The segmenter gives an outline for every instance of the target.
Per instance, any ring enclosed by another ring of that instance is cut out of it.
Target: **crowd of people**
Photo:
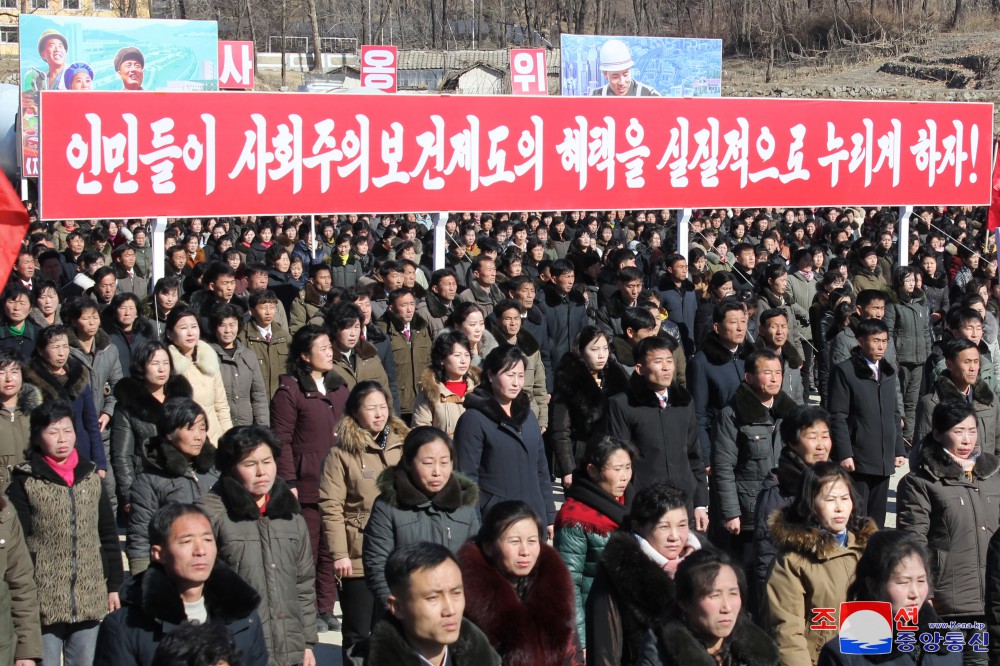
[[[162,664],[316,664],[320,633],[341,631],[343,664],[438,666],[811,665],[1000,663],[1000,435],[997,263],[983,208],[918,208],[902,238],[895,210],[849,208],[699,210],[690,222],[687,256],[676,253],[678,229],[670,210],[456,215],[444,221],[446,248],[435,248],[431,220],[423,215],[173,219],[165,231],[166,266],[154,268],[147,220],[33,221],[0,301],[0,568],[0,663],[116,666]],[[847,601],[881,601],[913,626],[896,629],[889,658],[844,652],[837,621],[815,618]],[[889,480],[908,463],[893,499]],[[445,267],[432,266],[435,250],[444,250]]]

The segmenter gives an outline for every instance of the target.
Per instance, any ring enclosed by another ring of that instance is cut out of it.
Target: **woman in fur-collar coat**
[[[184,453],[176,446],[182,430],[197,429],[199,421],[206,418],[203,410],[189,398],[176,398],[164,405],[164,415],[160,422],[161,433],[148,441],[144,455],[143,466],[131,488],[129,499],[131,503],[126,545],[130,569],[135,574],[146,569],[149,563],[149,549],[148,530],[151,519],[159,508],[171,502],[194,503],[218,481],[219,473],[215,466],[215,447],[206,439],[196,454]]]
[[[581,664],[575,634],[572,582],[568,570],[556,550],[543,542],[535,566],[526,577],[512,580],[484,553],[483,546],[470,540],[458,552],[466,596],[465,616],[479,627],[502,658],[503,666],[577,666]]]
[[[175,373],[186,378],[191,386],[194,400],[207,412],[209,429],[208,434],[210,440],[216,440],[232,427],[231,413],[221,372],[221,366],[218,356],[209,343],[199,340],[192,356],[184,355],[177,346],[170,344],[169,349]]]
[[[637,666],[719,666],[719,662],[707,652],[701,638],[695,635],[687,625],[680,621],[672,621],[651,631]],[[728,658],[722,662],[726,666],[777,666],[780,662],[780,656],[773,640],[745,616],[741,616],[736,622],[728,648]]]
[[[587,350],[590,345],[601,345],[601,339],[610,346],[609,336],[597,327],[586,327],[574,342],[570,353],[563,356],[555,371],[555,390],[553,394],[551,407],[550,436],[555,453],[556,476],[563,479],[572,474],[581,461],[588,440],[596,433],[605,432],[607,399],[628,391],[628,377],[620,365],[609,355],[605,355],[602,366],[596,354]]]

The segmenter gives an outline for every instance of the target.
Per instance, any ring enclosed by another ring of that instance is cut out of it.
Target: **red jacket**
[[[335,430],[343,415],[349,391],[342,378],[334,371],[324,376],[325,394],[318,392],[314,381],[310,376],[280,375],[278,388],[271,402],[271,428],[278,437],[282,446],[277,463],[278,475],[297,490],[299,502],[305,504],[316,504],[319,500],[318,484],[324,459],[336,441]]]

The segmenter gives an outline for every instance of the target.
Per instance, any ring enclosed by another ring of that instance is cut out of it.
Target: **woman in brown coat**
[[[790,506],[775,511],[770,520],[771,535],[779,549],[768,579],[762,611],[762,626],[773,635],[781,651],[782,666],[809,666],[816,663],[823,645],[837,635],[837,628],[813,629],[814,609],[839,607],[847,598],[847,588],[854,578],[857,564],[870,536],[878,530],[873,521],[861,515],[859,502],[848,473],[837,462],[825,461],[805,470],[799,494]]]
[[[332,449],[324,461],[319,489],[320,505],[327,542],[334,559],[334,569],[341,584],[340,601],[343,614],[343,647],[345,663],[352,663],[349,658],[352,647],[365,639],[370,632],[374,606],[374,598],[365,581],[362,559],[363,533],[373,505],[380,493],[376,480],[384,470],[400,462],[403,442],[408,430],[404,422],[391,414],[391,396],[385,387],[374,381],[365,381],[356,385],[348,398],[343,419],[337,429],[338,445]]]
[[[349,391],[340,376],[334,371],[333,349],[328,333],[318,326],[306,325],[297,331],[290,346],[288,374],[281,375],[278,388],[271,402],[271,428],[280,440],[281,448],[277,463],[278,475],[291,487],[299,502],[309,530],[316,572],[318,630],[339,629],[339,624],[332,614],[336,596],[336,583],[333,572],[333,561],[327,548],[327,537],[322,534],[322,521],[320,517],[320,468],[334,444],[336,427],[342,418]]]
[[[434,342],[431,353],[431,363],[421,376],[420,389],[414,404],[413,426],[434,426],[453,437],[459,419],[465,411],[464,402],[465,395],[472,392],[480,382],[480,370],[472,364],[471,346],[466,335],[461,331],[449,330],[441,333]]]

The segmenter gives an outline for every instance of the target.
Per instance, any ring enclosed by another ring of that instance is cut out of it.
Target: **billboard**
[[[659,37],[604,36],[561,34],[561,95],[568,96],[656,94],[665,97],[721,97],[722,41],[718,39],[698,39]]]
[[[215,21],[187,21],[30,15],[22,14],[19,21],[22,139],[22,167],[24,177],[38,177],[39,134],[39,94],[45,90],[102,90],[106,91],[163,90],[207,91],[218,90],[218,29]]]
[[[253,90],[255,81],[254,58],[255,44],[251,41],[218,41],[220,70],[219,75],[219,88],[229,90]]]
[[[510,56],[512,94],[517,95],[531,96],[548,95],[548,80],[546,62],[546,51],[542,48],[535,49],[510,49]]]
[[[605,209],[613,200],[615,208],[636,209],[775,206],[984,204],[990,202],[992,104],[723,98],[715,99],[536,97],[530,105],[515,96],[413,96],[405,105],[387,104],[377,96],[357,96],[348,104],[331,104],[327,95],[264,93],[109,93],[84,95],[60,91],[42,93],[43,122],[41,209],[47,219],[72,218],[286,214],[291,201],[300,213],[379,211],[389,213],[455,210],[502,211],[515,207],[532,210]]]

